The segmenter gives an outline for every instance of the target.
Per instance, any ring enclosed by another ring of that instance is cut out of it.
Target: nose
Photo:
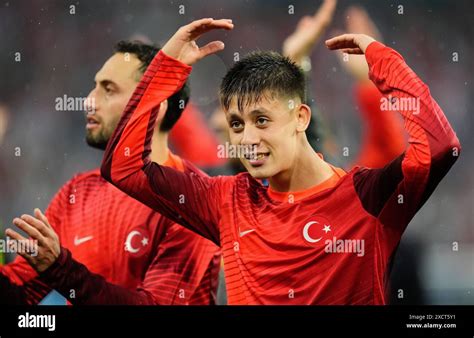
[[[260,141],[259,134],[257,128],[250,126],[246,126],[243,131],[243,135],[241,140],[241,144],[244,145],[258,145]]]
[[[95,87],[89,94],[85,100],[84,103],[84,109],[87,114],[94,114],[95,112],[98,108],[96,100],[96,92]]]

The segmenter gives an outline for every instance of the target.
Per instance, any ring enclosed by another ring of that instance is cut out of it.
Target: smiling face
[[[288,99],[280,96],[264,94],[260,100],[245,107],[240,113],[235,99],[232,100],[229,109],[225,112],[229,127],[230,140],[232,145],[251,146],[256,147],[257,157],[241,158],[242,163],[250,174],[254,177],[260,179],[273,177],[293,169],[298,153],[299,146],[305,137],[304,133],[309,122],[310,109],[297,98]]]
[[[110,58],[105,63],[95,76],[95,86],[89,94],[87,102],[89,102],[88,112],[86,115],[86,140],[89,145],[101,149],[105,149],[108,141],[113,133],[128,102],[136,87],[141,75],[139,69],[141,65],[140,61],[135,55],[131,54],[116,53]]]
[[[275,52],[259,51],[253,52],[234,64],[224,77],[220,87],[220,101],[228,123],[230,140],[233,145],[249,147],[251,151],[256,149],[257,155],[256,159],[246,158],[240,160],[251,175],[256,178],[274,178],[281,182],[286,181],[295,167],[298,160],[299,152],[305,147],[307,142],[305,132],[310,120],[311,111],[305,103],[305,78],[301,69],[289,59]]]

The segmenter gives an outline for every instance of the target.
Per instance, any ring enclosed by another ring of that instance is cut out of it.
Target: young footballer
[[[364,54],[368,63],[370,78],[387,100],[381,108],[399,111],[404,120],[409,139],[405,151],[381,169],[357,167],[347,172],[324,161],[309,145],[305,132],[310,120],[311,112],[305,100],[305,81],[301,69],[288,59],[274,52],[254,52],[233,65],[222,81],[220,92],[221,105],[226,115],[232,144],[257,150],[241,160],[248,173],[210,178],[165,167],[152,160],[150,142],[161,103],[182,87],[191,71],[191,65],[208,55],[223,50],[224,44],[215,40],[200,48],[195,41],[208,31],[220,28],[233,29],[231,20],[201,19],[180,28],[152,61],[128,105],[107,147],[101,169],[102,175],[122,190],[156,210],[222,246],[229,304],[385,304],[389,264],[405,228],[458,158],[460,150],[460,144],[448,121],[427,87],[408,66],[396,51],[363,34],[345,34],[326,41],[327,48],[353,54]],[[268,186],[262,184],[261,179],[267,179]]]

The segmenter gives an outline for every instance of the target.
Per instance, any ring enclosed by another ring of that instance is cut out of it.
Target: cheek
[[[294,146],[295,144],[295,134],[291,128],[281,128],[277,133],[273,133],[271,136],[266,138],[266,142],[271,146],[273,152],[278,156],[278,160],[284,161],[289,163],[295,152]]]
[[[112,123],[120,119],[121,116],[127,105],[128,101],[126,98],[120,97],[113,97],[108,100],[106,107],[104,107],[106,111],[104,115],[108,115],[107,116],[103,118],[108,122],[112,122]]]
[[[229,136],[229,140],[230,144],[235,145],[236,145],[240,144],[242,136],[241,137],[241,133],[235,133],[227,129],[227,132]]]
[[[288,150],[289,148],[285,138],[276,138],[271,141],[270,140],[273,150],[273,152],[277,154],[279,159],[283,159],[287,158],[288,154]]]
[[[125,95],[116,95],[112,98],[111,98],[110,102],[116,112],[117,111],[123,112],[125,109],[129,100],[129,96]]]

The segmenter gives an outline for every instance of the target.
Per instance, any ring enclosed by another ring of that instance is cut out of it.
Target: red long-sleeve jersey
[[[90,172],[79,174],[62,187],[48,207],[46,215],[59,237],[62,248],[59,258],[51,267],[39,276],[21,256],[0,270],[17,289],[21,288],[26,304],[37,304],[53,287],[74,304],[177,305],[204,305],[215,304],[220,258],[220,250],[215,244],[176,224],[134,199],[125,194],[103,179],[98,169]],[[187,162],[170,153],[166,164],[182,172],[202,174]]]
[[[389,102],[411,100],[419,103],[415,110],[401,110],[409,137],[406,151],[382,169],[356,167],[347,173],[337,167],[329,180],[307,190],[289,193],[277,193],[245,173],[234,176],[210,178],[182,172],[153,163],[149,158],[151,137],[159,103],[179,89],[192,69],[161,52],[155,57],[129,103],[106,151],[101,169],[102,175],[116,186],[149,206],[222,246],[229,304],[384,304],[389,263],[405,228],[456,160],[460,150],[459,141],[439,106],[431,96],[428,88],[407,65],[399,53],[375,41],[367,48],[366,56],[370,69],[370,78],[382,93],[391,97]],[[129,150],[128,156],[123,155],[125,148]],[[187,202],[178,203],[183,196]]]

